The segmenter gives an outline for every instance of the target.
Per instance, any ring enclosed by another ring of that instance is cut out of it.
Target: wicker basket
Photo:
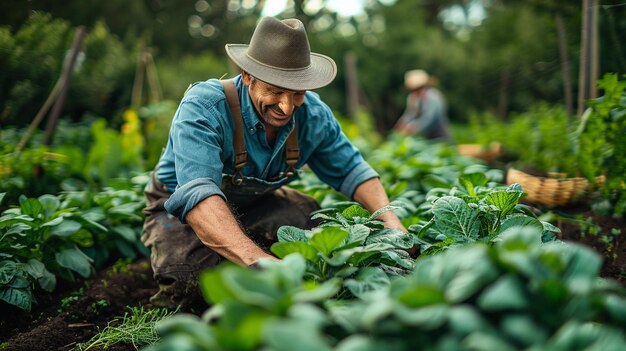
[[[562,206],[583,201],[587,197],[588,193],[593,187],[586,178],[580,177],[567,178],[562,174],[550,174],[546,177],[534,176],[513,168],[510,168],[507,173],[506,180],[507,184],[519,183],[522,187],[524,192],[528,195],[524,200],[525,202],[550,207]],[[605,179],[604,175],[596,178],[597,184],[603,184]]]
[[[487,161],[492,161],[497,158],[503,154],[503,149],[501,144],[497,143],[491,143],[490,145],[474,144],[458,144],[457,149],[460,155],[481,159]]]

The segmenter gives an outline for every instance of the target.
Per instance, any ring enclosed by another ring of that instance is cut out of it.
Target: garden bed
[[[60,284],[53,294],[41,294],[29,314],[6,304],[0,305],[0,340],[8,346],[2,350],[29,351],[72,350],[78,343],[87,341],[112,320],[130,311],[128,306],[143,306],[148,309],[153,307],[149,302],[149,297],[157,291],[157,286],[152,277],[152,273],[147,258],[128,265],[117,264],[99,273],[89,280]],[[609,243],[601,236],[586,234],[583,238],[579,225],[572,223],[562,223],[558,225],[562,231],[560,238],[566,241],[579,242],[592,248],[605,258],[601,273],[602,276],[616,279],[626,286],[626,250],[625,235],[614,235]],[[604,233],[614,228],[626,229],[626,224],[623,219],[607,218],[595,216],[582,206],[568,211],[577,211],[586,218],[591,217],[594,223],[601,227]],[[133,346],[128,344],[118,344],[106,349],[116,351],[136,350]]]
[[[38,303],[34,305],[32,312],[26,312],[7,304],[0,304],[0,349],[16,351],[36,351],[71,350],[78,343],[87,341],[100,330],[106,327],[110,321],[130,311],[128,306],[144,306],[150,309],[149,297],[159,289],[153,279],[148,260],[143,259],[129,265],[115,265],[105,270],[88,280],[60,284],[52,294],[45,293],[37,296]],[[132,345],[117,345],[106,350],[136,350]]]

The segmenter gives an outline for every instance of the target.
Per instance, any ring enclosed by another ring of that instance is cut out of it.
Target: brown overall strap
[[[221,80],[223,86],[234,124],[234,130],[233,134],[235,158],[235,171],[233,175],[233,183],[237,185],[242,184],[242,176],[241,172],[247,161],[247,152],[245,146],[243,120],[241,113],[241,108],[239,102],[239,97],[233,79]],[[286,142],[286,162],[288,166],[286,172],[287,177],[293,176],[296,171],[295,165],[299,160],[300,154],[297,136],[297,129],[294,118],[294,128],[290,134]]]
[[[232,180],[236,185],[241,184],[242,180],[242,176],[241,171],[244,167],[247,161],[247,152],[245,146],[243,120],[241,113],[241,109],[239,101],[239,97],[236,88],[232,79],[220,80],[223,86],[234,124],[233,138],[235,158],[235,168]]]
[[[300,157],[300,152],[298,143],[297,132],[297,126],[294,118],[294,127],[288,138],[286,142],[286,162],[288,166],[285,174],[288,178],[295,174],[296,170],[295,166],[298,161]]]

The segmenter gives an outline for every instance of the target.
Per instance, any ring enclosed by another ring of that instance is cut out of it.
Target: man
[[[225,259],[247,267],[262,259],[278,259],[268,253],[269,246],[276,241],[276,229],[285,224],[311,229],[310,213],[320,207],[313,199],[283,186],[297,177],[297,169],[307,164],[319,178],[373,212],[390,203],[376,174],[342,132],[329,107],[322,102],[317,94],[307,91],[328,85],[336,75],[336,63],[329,57],[311,52],[304,26],[299,20],[263,18],[255,30],[249,44],[226,44],[226,52],[242,72],[231,81],[211,80],[194,84],[185,94],[172,121],[168,143],[146,190],[147,202],[143,241],[151,250],[151,262],[160,290],[151,300],[154,304],[168,306],[188,303],[197,293],[197,277],[200,271]],[[394,213],[389,211],[379,216],[387,227],[406,231]]]
[[[407,135],[419,135],[428,139],[438,139],[444,141],[451,141],[452,137],[449,128],[446,112],[446,104],[443,95],[436,89],[429,84],[431,79],[428,74],[423,70],[416,69],[406,72],[405,77],[405,86],[410,92],[407,97],[406,108],[404,112],[396,124],[394,128],[397,132]]]

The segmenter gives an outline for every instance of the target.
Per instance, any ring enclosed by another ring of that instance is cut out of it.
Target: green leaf
[[[363,267],[354,279],[347,279],[344,284],[350,291],[353,295],[359,298],[363,298],[365,294],[369,292],[382,289],[389,286],[390,282],[389,278],[385,272],[379,267]]]
[[[505,219],[501,224],[498,233],[502,233],[507,230],[513,227],[529,227],[533,229],[526,229],[528,230],[537,230],[538,234],[542,232],[544,227],[542,223],[536,218],[530,217],[523,215],[514,215]]]
[[[42,224],[41,227],[55,226],[59,224],[64,221],[64,218],[62,217],[56,217]]]
[[[79,273],[82,277],[87,278],[89,277],[93,269],[91,264],[92,260],[81,251],[77,248],[73,248],[65,249],[55,254],[56,261],[58,262],[60,266],[64,267]]]
[[[50,232],[53,235],[64,237],[71,235],[83,227],[81,224],[75,221],[71,220],[64,220],[59,224],[51,227]]]
[[[485,174],[478,172],[479,173],[474,173],[462,174],[459,179],[460,184],[464,186],[470,196],[476,196],[474,188],[477,186],[483,186],[487,184],[489,180]]]
[[[33,218],[27,215],[20,215],[16,216],[11,214],[0,217],[0,229],[1,229],[17,224],[23,224],[27,225],[31,228],[37,226]]]
[[[462,199],[451,196],[445,196],[440,198],[434,203],[432,211],[435,218],[435,225],[440,232],[460,242],[472,241],[479,237],[480,223],[475,213]]]
[[[415,308],[442,303],[446,303],[444,292],[440,289],[438,287],[426,285],[421,285],[419,286],[413,286],[408,288],[398,295],[398,300],[409,307]]]
[[[402,250],[386,250],[381,253],[383,259],[387,259],[393,262],[399,266],[409,269],[413,268],[415,262],[406,251]]]
[[[358,265],[359,264],[366,259],[377,254],[385,250],[393,249],[393,245],[378,243],[360,246],[339,251],[335,252],[331,258],[324,256],[327,263],[333,266],[340,266],[345,264],[349,262],[354,265]]]
[[[364,218],[369,218],[371,213],[359,205],[353,205],[349,207],[342,211],[342,215],[344,218],[352,220],[357,217]]]
[[[500,211],[499,217],[503,218],[510,213],[514,209],[518,202],[518,201],[522,194],[521,192],[513,192],[506,190],[508,191],[495,191],[488,194],[486,198],[486,203],[495,205]]]
[[[445,304],[437,304],[435,305],[426,306],[416,309],[411,309],[398,306],[394,309],[394,313],[404,324],[422,329],[432,330],[441,326],[446,322],[448,316],[449,306]]]
[[[25,198],[21,196],[20,199],[20,208],[22,213],[31,216],[32,218],[36,218],[43,213],[43,207],[40,202],[36,199],[32,198]]]
[[[376,231],[370,234],[366,241],[367,244],[378,243],[384,243],[392,245],[397,248],[407,249],[413,247],[414,244],[412,235],[397,229],[392,229],[386,228],[381,230]]]
[[[477,332],[470,335],[463,340],[463,349],[481,351],[491,351],[495,350],[502,351],[514,351],[518,349],[508,343],[503,339],[495,335],[482,332]]]
[[[370,235],[371,229],[366,226],[362,224],[356,224],[348,227],[349,235],[346,241],[347,244],[357,243],[361,243]]]
[[[330,256],[330,253],[334,250],[348,237],[349,233],[344,229],[337,227],[324,227],[321,231],[316,233],[311,237],[310,241],[310,245],[317,249],[319,251],[326,256]]]
[[[15,275],[17,271],[17,266],[15,262],[7,260],[0,262],[0,285],[6,285],[12,280]]]
[[[226,267],[222,272],[222,278],[224,283],[238,300],[243,303],[267,309],[271,309],[280,298],[284,295],[284,291],[277,285],[272,275],[268,275],[258,274],[259,272],[238,267]]]
[[[279,242],[308,242],[308,239],[306,235],[306,231],[302,229],[292,226],[283,226],[278,229],[277,233],[277,237]]]
[[[180,350],[195,350],[198,345],[202,345],[207,350],[215,350],[219,349],[216,342],[213,331],[207,323],[203,321],[195,315],[178,313],[171,317],[163,319],[156,324],[157,333],[161,337],[163,342],[168,342],[170,336],[175,337],[178,341],[183,336],[189,338],[190,348],[181,348],[181,340],[177,342],[175,346],[171,348],[164,347],[160,350],[178,350],[180,346]]]
[[[333,297],[338,293],[341,288],[341,279],[337,278],[332,278],[320,284],[313,281],[306,282],[304,285],[305,290],[301,290],[293,294],[293,301],[301,303],[306,302],[320,302],[324,301]]]
[[[92,216],[85,214],[78,218],[78,220],[82,223],[84,227],[90,229],[94,228],[105,233],[109,231],[106,227],[94,220],[94,217],[98,217],[96,216]],[[105,216],[102,220],[104,220]]]
[[[317,254],[317,250],[308,244],[300,241],[294,242],[280,242],[276,243],[271,246],[270,251],[280,258],[283,258],[290,254],[295,253],[299,253],[306,259],[313,262],[317,262],[318,259]]]
[[[1,192],[0,195],[0,204],[2,204],[2,202],[6,194],[6,192]]]
[[[549,335],[548,330],[541,328],[541,326],[536,323],[530,315],[522,314],[517,315],[513,314],[507,315],[502,319],[501,325],[501,329],[504,334],[524,345],[544,345]]]
[[[44,194],[38,198],[39,202],[41,203],[44,215],[45,218],[49,218],[51,216],[59,209],[60,205],[60,201],[57,196],[52,195],[48,194]]]
[[[290,351],[294,350],[305,351],[329,351],[333,349],[327,342],[325,337],[323,337],[320,331],[311,328],[311,324],[303,320],[270,320],[265,328],[265,340],[271,350],[280,351]]]
[[[130,227],[126,225],[117,225],[112,227],[112,232],[119,234],[122,238],[131,243],[138,241],[138,233],[137,233]]]
[[[369,216],[369,220],[373,220],[383,213],[394,210],[400,208],[396,206],[389,204],[391,205],[387,205],[377,210]]]
[[[526,291],[525,287],[519,279],[511,275],[507,275],[502,277],[488,287],[486,289],[480,296],[478,300],[478,306],[487,311],[514,310],[520,310],[529,307],[529,302],[523,292]]]
[[[25,311],[30,311],[33,302],[32,293],[27,289],[1,288],[0,289],[0,299],[10,304],[18,307]]]
[[[450,328],[454,332],[463,335],[468,335],[475,332],[482,331],[488,331],[492,329],[489,322],[483,316],[473,305],[464,304],[462,305],[456,305],[451,307],[448,315]]]
[[[224,301],[234,299],[234,295],[228,286],[223,282],[223,272],[227,265],[231,265],[231,263],[226,263],[221,265],[216,268],[209,269],[201,272],[199,279],[200,287],[205,300],[208,302],[215,304],[221,303]]]
[[[47,271],[45,265],[40,261],[36,259],[29,259],[27,263],[23,264],[23,267],[26,272],[31,276],[36,279],[38,279],[44,276],[45,272]]]

